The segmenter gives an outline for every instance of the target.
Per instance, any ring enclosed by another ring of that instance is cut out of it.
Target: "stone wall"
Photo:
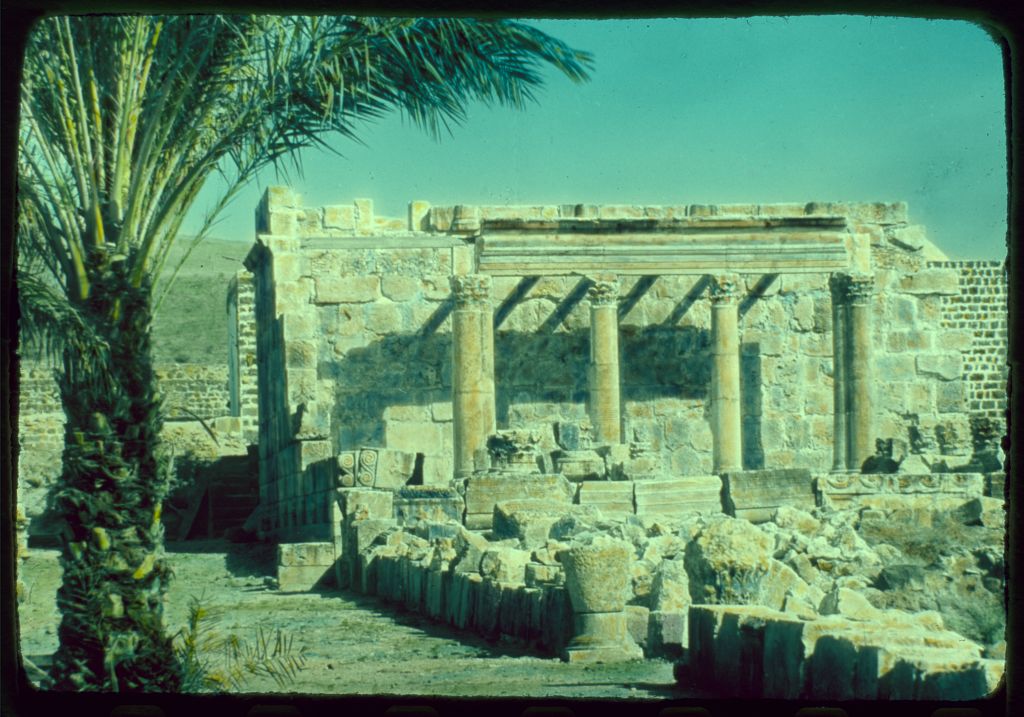
[[[228,382],[230,415],[240,417],[245,439],[253,444],[257,441],[258,403],[258,383],[255,305],[255,291],[252,274],[240,269],[229,285],[227,298],[229,347]]]
[[[52,369],[42,364],[23,361],[20,371],[18,434],[19,442],[18,471],[18,502],[28,518],[34,521],[44,514],[48,489],[59,475],[63,448],[65,419]],[[227,367],[190,364],[156,366],[158,386],[164,397],[164,404],[168,419],[163,437],[179,454],[218,451],[194,417],[198,416],[212,425],[211,420],[228,414]],[[225,431],[218,430],[221,443],[225,445]],[[42,528],[34,522],[30,530],[36,532]],[[215,429],[227,426],[221,422]]]
[[[958,277],[958,292],[942,297],[942,325],[945,329],[967,331],[972,335],[971,345],[964,351],[963,374],[962,378],[967,409],[973,415],[984,415],[1000,425],[1005,425],[1008,336],[1008,291],[1007,278],[1002,262],[968,261],[930,262],[929,266],[955,270]]]
[[[592,214],[600,221],[621,221],[623,228],[673,217],[736,219],[744,226],[771,227],[776,221],[841,217],[854,270],[869,273],[871,438],[908,439],[909,430],[943,438],[942,454],[969,454],[968,401],[984,401],[988,374],[971,371],[988,329],[951,319],[965,279],[961,264],[940,262],[944,255],[927,242],[922,228],[908,223],[906,204],[838,204],[653,207],[575,205],[543,207],[435,207],[413,201],[407,219],[376,218],[370,201],[308,209],[290,189],[273,187],[257,211],[258,242],[246,264],[256,275],[262,474],[267,494],[291,505],[269,521],[321,526],[289,539],[329,539],[331,457],[340,451],[375,445],[422,455],[422,483],[445,485],[452,475],[452,276],[472,272],[474,245],[481,221],[506,221],[523,225]],[[805,468],[819,475],[833,466],[834,406],[832,306],[828,273],[745,273],[738,290],[743,468]],[[694,275],[620,276],[619,327],[623,440],[648,442],[675,475],[698,476],[714,472],[709,390],[712,371],[709,277]],[[493,311],[496,423],[509,428],[583,419],[587,414],[589,329],[588,277],[494,275],[489,302]],[[556,448],[552,431],[543,431],[540,450]],[[323,474],[314,479],[306,468],[316,462]],[[992,301],[989,318],[998,322]]]

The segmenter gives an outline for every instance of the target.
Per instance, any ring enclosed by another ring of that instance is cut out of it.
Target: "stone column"
[[[588,291],[590,306],[590,360],[588,368],[588,382],[589,414],[598,442],[617,443],[621,442],[621,408],[618,329],[618,306],[619,284],[615,277],[603,276],[594,279],[593,285]]]
[[[732,273],[714,276],[711,285],[712,353],[713,357],[711,394],[714,471],[718,473],[742,470],[742,446],[740,400],[740,374],[738,320],[738,277]]]
[[[848,433],[847,443],[848,469],[859,471],[865,460],[874,454],[871,389],[872,374],[871,369],[871,300],[873,292],[873,277],[868,274],[850,275],[847,286],[847,318],[846,353],[848,360],[846,371],[846,381],[848,388],[846,393]]]
[[[832,310],[834,409],[833,472],[844,472],[847,468],[847,403],[846,399],[847,385],[847,359],[846,350],[847,312],[846,308],[848,275],[836,273],[830,276],[829,283],[831,292]]]
[[[453,401],[454,469],[456,477],[464,477],[474,470],[474,452],[485,447],[487,439],[495,430],[496,411],[495,406],[493,319],[489,297],[491,281],[489,276],[477,274],[451,276],[451,285],[455,306],[452,316],[453,365],[452,380]]]

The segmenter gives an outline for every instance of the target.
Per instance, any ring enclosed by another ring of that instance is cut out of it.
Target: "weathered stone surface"
[[[315,279],[316,291],[314,301],[318,304],[359,303],[365,303],[377,300],[380,295],[380,278],[370,274],[369,276],[320,276]]]
[[[524,474],[491,472],[474,474],[467,479],[465,498],[467,527],[475,529],[492,527],[494,507],[497,503],[507,501],[540,500],[549,502],[553,505],[571,505],[573,492],[571,484],[561,475]]]
[[[855,622],[834,614],[814,620],[802,620],[762,608],[743,606],[691,606],[689,631],[690,663],[700,682],[726,694],[789,699],[909,699],[927,696],[933,699],[975,699],[985,696],[1000,665],[982,665],[978,648],[950,631],[929,631],[881,616],[876,622]]]
[[[667,515],[676,515],[693,511],[717,513],[721,511],[721,501],[722,481],[716,476],[693,476],[680,478],[648,480],[634,483],[634,496],[637,514],[641,516]]]
[[[573,545],[560,556],[566,575],[566,587],[576,613],[611,612],[623,611],[626,601],[628,586],[628,569],[633,550],[629,543],[604,536],[597,536],[591,540]]]
[[[604,514],[630,514],[634,512],[634,483],[622,481],[587,481],[579,484],[578,495],[578,501],[579,505],[593,506],[597,508]]]
[[[652,582],[649,598],[649,605],[651,610],[663,612],[685,612],[691,602],[689,579],[682,559],[662,560]]]
[[[389,491],[360,488],[342,488],[337,491],[341,504],[342,512],[346,519],[355,520],[374,518],[388,519],[393,517],[393,493]]]
[[[815,501],[810,472],[805,469],[779,469],[735,472],[722,474],[722,505],[727,514],[739,517],[743,515],[740,511],[750,511],[759,523],[769,519],[772,511],[782,505],[787,505],[808,510],[814,507]]]
[[[525,582],[525,571],[527,563],[531,561],[529,551],[512,548],[491,548],[483,552],[480,564],[480,574],[486,578],[504,583],[516,583],[521,584]]]
[[[277,561],[279,566],[297,567],[314,566],[328,566],[334,563],[334,547],[332,543],[319,542],[317,543],[280,543],[277,547]]]
[[[962,372],[962,357],[958,354],[946,353],[944,354],[921,354],[916,357],[916,367],[918,374],[926,376],[935,376],[943,380],[950,381],[961,378]]]
[[[434,486],[411,486],[407,485],[395,491],[393,500],[394,514],[402,525],[420,522],[443,521],[449,520],[460,521],[463,513],[463,498],[453,489]]]
[[[503,501],[495,504],[493,517],[492,538],[497,539],[515,538],[524,548],[531,549],[542,546],[548,540],[551,528],[568,510],[568,506],[556,504],[541,500],[522,500],[518,501]]]
[[[959,293],[959,283],[957,273],[952,269],[925,269],[906,276],[900,281],[900,291],[912,294],[927,294],[954,295]]]
[[[606,476],[606,468],[604,459],[592,450],[563,450],[552,453],[555,469],[569,480],[574,482],[603,480]]]

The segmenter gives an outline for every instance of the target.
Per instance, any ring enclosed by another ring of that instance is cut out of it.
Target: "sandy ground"
[[[263,578],[273,574],[273,556],[267,546],[242,546],[216,542],[171,545],[167,552],[177,574],[169,593],[167,621],[173,633],[186,625],[189,598],[194,595],[217,614],[216,630],[254,641],[257,625],[272,632],[279,628],[294,639],[294,649],[305,649],[306,664],[294,682],[282,688],[269,676],[252,677],[244,684],[244,692],[263,693],[291,692],[317,694],[616,699],[673,699],[702,696],[697,691],[681,690],[674,681],[671,661],[651,660],[614,665],[572,665],[511,643],[493,643],[354,593],[342,591],[284,595],[267,587]],[[19,566],[19,577],[27,588],[26,600],[19,606],[22,654],[44,667],[57,646],[56,631],[59,620],[54,598],[60,575],[56,551],[31,550],[29,559]]]

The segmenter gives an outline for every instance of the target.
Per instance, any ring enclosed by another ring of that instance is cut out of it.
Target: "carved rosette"
[[[711,276],[710,287],[710,296],[711,300],[714,305],[730,304],[736,302],[739,296],[739,277],[735,274],[719,274]]]
[[[491,277],[483,273],[451,276],[451,289],[457,308],[484,308],[489,302],[491,287]]]
[[[846,297],[849,304],[856,306],[867,306],[872,298],[874,287],[874,277],[868,274],[861,274],[857,275],[849,275],[846,288]]]
[[[616,306],[618,301],[620,286],[619,281],[614,278],[603,277],[592,279],[592,284],[587,292],[587,296],[592,306],[598,307],[603,306]]]

